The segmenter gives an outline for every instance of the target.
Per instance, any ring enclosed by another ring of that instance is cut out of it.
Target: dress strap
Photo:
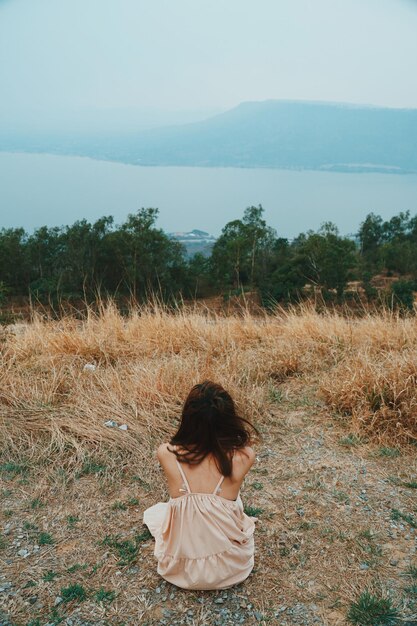
[[[183,480],[183,487],[185,487],[185,490],[184,488],[180,488],[179,491],[184,491],[188,493],[191,493],[191,490],[188,482],[183,469],[177,459],[176,461],[177,465],[180,473]]]
[[[219,480],[213,492],[213,495],[216,495],[218,491],[221,491],[221,485],[224,479],[224,476],[222,475]]]

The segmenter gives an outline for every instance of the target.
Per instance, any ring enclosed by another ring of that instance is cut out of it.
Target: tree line
[[[226,223],[209,256],[198,253],[188,258],[184,246],[156,226],[158,210],[154,208],[143,208],[127,217],[124,223],[116,226],[113,217],[103,217],[92,223],[82,220],[65,227],[42,227],[29,234],[22,228],[0,229],[0,301],[13,296],[29,295],[38,300],[91,298],[99,295],[130,296],[141,302],[153,294],[164,300],[201,297],[214,294],[239,294],[246,290],[257,291],[266,306],[279,302],[295,302],[307,296],[313,288],[327,298],[341,303],[346,299],[348,282],[353,280],[360,281],[367,298],[371,300],[379,296],[372,281],[376,275],[395,276],[390,293],[392,301],[409,308],[413,306],[413,290],[417,289],[417,216],[411,217],[409,212],[402,212],[386,221],[370,212],[353,238],[340,235],[335,224],[326,221],[317,232],[308,231],[291,240],[281,237],[265,222],[263,209],[261,205],[247,207],[242,218]]]

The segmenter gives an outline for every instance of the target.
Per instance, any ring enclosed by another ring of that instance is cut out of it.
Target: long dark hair
[[[233,400],[228,392],[220,385],[207,380],[192,387],[185,401],[182,411],[182,419],[178,430],[169,443],[178,446],[183,450],[179,452],[168,448],[177,458],[181,462],[193,465],[198,464],[204,460],[208,454],[212,454],[218,469],[223,476],[230,476],[232,472],[232,457],[235,450],[243,448],[251,442],[251,430],[258,435],[257,429],[247,420],[237,415]]]

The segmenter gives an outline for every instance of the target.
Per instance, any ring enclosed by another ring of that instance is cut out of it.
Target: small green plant
[[[411,527],[416,528],[417,528],[417,520],[411,515],[406,513],[402,513],[402,512],[396,509],[392,509],[391,514],[391,516],[394,521],[398,521],[402,520],[408,523]]]
[[[398,486],[402,484],[402,483],[401,479],[397,476],[389,475],[387,479],[389,483]]]
[[[251,517],[258,517],[265,511],[261,508],[260,508],[249,506],[245,506],[244,509],[245,514]]]
[[[25,588],[31,588],[37,586],[37,582],[33,581],[34,580],[30,580],[26,582],[26,584],[22,587]]]
[[[103,562],[97,562],[91,569],[90,576],[96,574],[99,570],[102,566],[103,568]]]
[[[405,571],[403,575],[407,577],[417,581],[417,565],[410,565]]]
[[[38,545],[42,546],[45,545],[52,545],[53,543],[53,539],[51,535],[49,533],[45,532],[40,532],[38,536]]]
[[[349,504],[350,500],[349,496],[345,492],[334,489],[333,491],[333,495],[337,501],[345,504]]]
[[[417,599],[417,584],[413,584],[410,586],[408,586],[404,588],[404,591],[409,595],[412,597]]]
[[[59,575],[58,573],[51,570],[48,570],[43,576],[43,581],[46,582],[51,582]]]
[[[127,510],[127,506],[125,503],[118,501],[117,501],[113,503],[111,507],[112,510],[123,510],[123,511]]]
[[[13,510],[10,509],[6,509],[3,511],[4,517],[8,518],[13,516]]]
[[[101,544],[113,549],[118,554],[119,558],[118,565],[123,566],[131,564],[135,560],[141,543],[145,541],[151,537],[151,533],[147,530],[145,530],[141,533],[136,535],[130,540],[126,539],[122,540],[119,535],[107,535]]]
[[[129,499],[127,503],[130,506],[136,506],[140,504],[139,498],[133,497]]]
[[[27,466],[23,464],[19,464],[11,462],[6,462],[8,463],[1,464],[0,467],[0,472],[9,474],[14,475],[20,475],[25,474],[29,471]]]
[[[139,483],[139,485],[147,491],[149,491],[152,489],[151,485],[140,477],[140,476],[135,475],[133,476],[132,477],[132,481]]]
[[[263,484],[259,482],[253,482],[251,486],[253,489],[258,490],[262,490],[263,488]]]
[[[270,401],[277,404],[281,404],[283,401],[283,394],[281,390],[276,388],[277,387],[271,387],[269,391],[269,397]]]
[[[346,436],[339,439],[339,443],[341,446],[348,447],[353,447],[358,445],[363,442],[359,439],[361,438],[356,435],[357,434],[351,433]]]
[[[60,595],[62,598],[63,602],[77,601],[80,602],[84,601],[87,597],[86,591],[82,585],[78,584],[74,584],[64,588],[61,588]]]
[[[104,473],[106,466],[100,463],[99,463],[92,459],[86,459],[83,464],[81,470],[77,473],[76,477],[81,478],[82,476],[100,474]]]
[[[359,532],[358,535],[359,538],[362,538],[367,540],[370,541],[374,539],[374,535],[373,531],[369,529],[365,529],[365,530]]]
[[[11,496],[13,492],[11,489],[2,489],[1,494],[2,498],[7,498]]]
[[[79,520],[78,516],[70,515],[68,515],[66,519],[67,523],[70,528],[73,528],[75,525]]]
[[[31,500],[30,505],[31,509],[35,510],[40,508],[44,506],[44,504],[41,499],[37,497]]]
[[[135,541],[139,544],[140,544],[146,541],[151,538],[152,538],[152,534],[150,532],[146,527],[141,533],[135,535]]]
[[[100,588],[95,594],[95,598],[97,602],[104,602],[109,603],[113,601],[114,600],[116,595],[114,591],[108,591],[103,588]]]
[[[382,457],[395,458],[399,456],[400,456],[401,452],[398,448],[388,447],[380,447],[378,455]]]
[[[392,605],[392,601],[388,598],[378,597],[373,595],[366,590],[359,597],[356,602],[351,603],[347,616],[348,621],[359,626],[392,626],[399,623],[398,609]]]
[[[40,620],[36,618],[37,619],[30,620],[27,624],[27,626],[41,626],[41,624]]]
[[[413,489],[417,489],[417,481],[412,481],[410,482],[404,482],[403,485],[405,487]]]
[[[48,619],[48,623],[52,626],[57,626],[63,622],[67,618],[64,616],[60,616],[59,614],[58,607],[53,607],[51,612],[49,615]]]
[[[67,570],[67,572],[71,574],[76,572],[80,570],[83,570],[87,569],[88,566],[85,564],[81,564],[77,563],[72,566],[70,566]]]
[[[302,522],[301,522],[298,528],[301,530],[311,530],[311,529],[316,527],[318,523],[309,521],[304,521]]]
[[[402,574],[402,576],[408,579],[411,579],[411,585],[404,588],[405,592],[414,599],[415,597],[417,600],[417,565],[410,565]]]
[[[6,545],[6,542],[3,536],[0,535],[0,550],[1,550],[5,549]]]
[[[308,491],[312,491],[321,490],[325,489],[325,486],[321,478],[317,477],[313,477],[312,479],[308,480],[304,483],[304,489]]]
[[[137,543],[133,540],[121,540],[119,536],[106,536],[103,541],[103,545],[105,545],[112,549],[118,554],[119,560],[118,564],[122,566],[127,565],[133,562],[137,556],[138,548]]]
[[[254,468],[250,471],[259,475],[268,475],[269,473],[268,469],[266,468]]]
[[[369,531],[366,530],[359,533],[356,539],[357,543],[364,553],[370,557],[367,562],[368,565],[375,565],[377,561],[377,557],[382,556],[382,549],[379,545],[374,542],[375,536]]]

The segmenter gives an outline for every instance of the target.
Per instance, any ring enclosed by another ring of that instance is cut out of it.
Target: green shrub
[[[411,527],[416,528],[417,528],[417,520],[411,515],[407,513],[403,513],[400,511],[396,509],[392,509],[391,514],[392,519],[395,521],[400,521],[402,520],[408,523]]]
[[[244,509],[245,514],[251,517],[258,517],[262,514],[264,510],[261,508],[254,507],[250,506],[245,506]]]
[[[87,597],[87,594],[83,586],[79,584],[74,584],[65,588],[61,588],[60,594],[62,598],[63,602],[77,601],[80,602],[84,601]]]
[[[0,472],[16,475],[23,474],[23,475],[27,474],[28,470],[28,469],[27,465],[10,462],[6,462],[8,463],[1,464],[0,467]]]
[[[53,539],[51,535],[49,533],[45,532],[40,532],[38,536],[38,543],[40,546],[45,545],[52,545],[53,543]]]
[[[151,533],[146,528],[142,533],[135,535],[133,539],[120,539],[119,535],[107,535],[101,544],[113,549],[118,554],[119,558],[118,565],[123,566],[131,564],[135,560],[141,543],[145,541],[151,537]]]
[[[356,602],[351,603],[347,616],[348,621],[359,626],[392,626],[399,623],[398,609],[392,605],[392,601],[388,598],[378,597],[371,594],[367,590],[359,596]]]
[[[414,290],[416,289],[416,285],[414,281],[400,280],[394,282],[392,286],[392,294],[393,304],[399,308],[405,310],[413,311],[414,307]]]
[[[97,602],[106,602],[110,603],[114,600],[116,595],[114,591],[108,591],[103,588],[100,588],[95,594],[95,598]]]
[[[77,478],[81,478],[82,476],[98,474],[102,474],[105,470],[106,466],[102,464],[97,462],[93,459],[86,459],[84,462],[80,471],[77,475]]]
[[[394,458],[400,456],[401,452],[398,448],[388,447],[381,447],[379,450],[379,456],[382,456]]]

